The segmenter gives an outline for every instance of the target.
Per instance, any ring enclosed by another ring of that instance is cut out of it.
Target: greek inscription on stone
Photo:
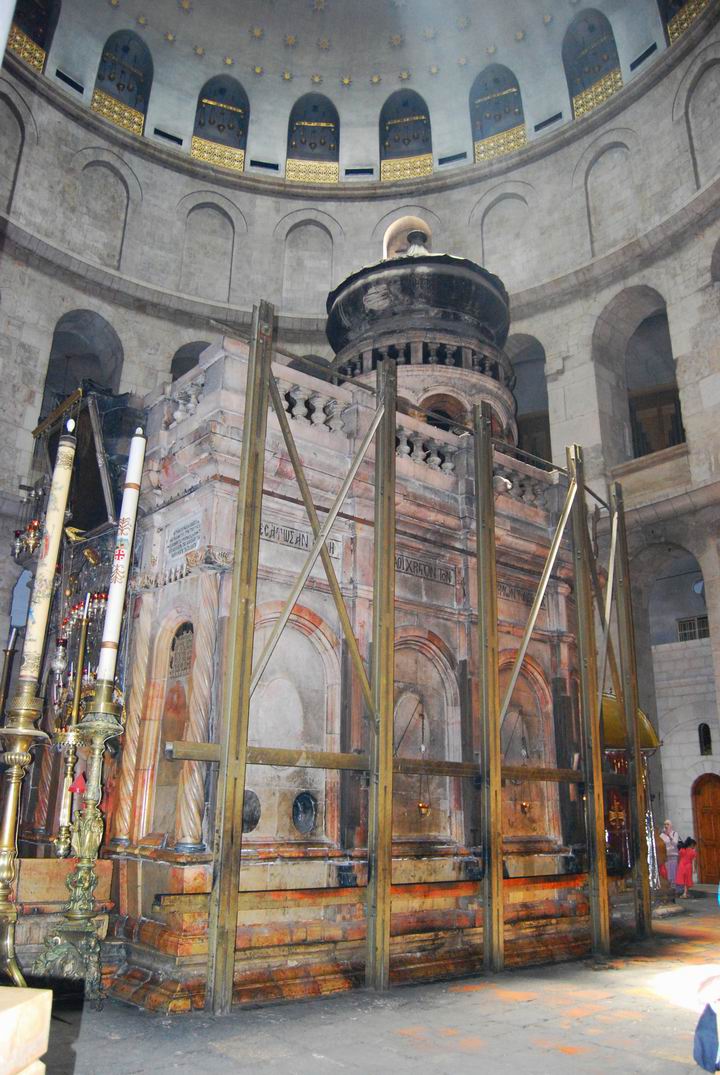
[[[525,604],[531,606],[535,597],[535,591],[530,590],[517,585],[499,581],[497,587],[497,591],[499,596],[511,601]],[[541,604],[541,607],[546,607],[546,594]]]
[[[396,571],[404,574],[449,586],[455,586],[455,570],[452,565],[435,561],[426,561],[409,557],[402,553],[397,553],[395,560]]]
[[[294,547],[308,552],[315,541],[311,532],[300,530],[287,525],[275,523],[270,521],[263,521],[260,525],[260,538],[282,545]],[[326,546],[331,557],[339,560],[340,554],[340,542],[329,538],[326,542]]]
[[[185,556],[185,554],[198,548],[200,544],[202,529],[202,518],[199,514],[174,525],[169,531],[167,539],[167,558],[172,561]]]

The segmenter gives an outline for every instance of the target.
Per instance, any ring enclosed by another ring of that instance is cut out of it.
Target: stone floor
[[[696,995],[697,982],[712,972],[720,973],[720,911],[713,891],[683,903],[683,914],[658,920],[652,941],[627,946],[602,970],[583,962],[506,972],[498,976],[399,988],[381,996],[363,992],[234,1013],[216,1021],[204,1015],[163,1017],[109,1001],[101,1013],[56,1003],[47,1062],[48,1075],[167,1075],[218,1075],[237,1072],[300,1075],[336,1072],[401,1075],[405,1072],[457,1075],[482,1070],[498,1075],[584,1073],[682,1073],[699,1071],[692,1062],[692,1037],[699,1010]]]

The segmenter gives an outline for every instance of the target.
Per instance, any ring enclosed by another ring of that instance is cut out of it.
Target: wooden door
[[[696,780],[692,789],[693,807],[696,837],[698,844],[698,879],[700,883],[720,883],[720,776],[713,774],[705,774]]]

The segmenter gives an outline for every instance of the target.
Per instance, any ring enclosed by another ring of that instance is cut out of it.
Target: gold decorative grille
[[[95,88],[91,103],[91,109],[101,115],[114,124],[136,135],[142,135],[144,127],[144,117],[142,113],[123,103],[101,90]]]
[[[327,184],[339,182],[339,162],[306,160],[288,158],[286,162],[285,179],[292,182],[323,183]]]
[[[669,40],[671,44],[684,34],[705,9],[709,5],[709,0],[689,0],[676,14],[669,22],[667,27]]]
[[[513,152],[527,145],[526,126],[522,124],[511,129],[499,133],[474,143],[474,162],[479,163],[494,159]]]
[[[193,135],[191,145],[191,156],[206,163],[240,172],[244,172],[245,150],[231,147],[204,139]]]
[[[579,118],[587,114],[606,101],[616,92],[623,87],[621,69],[617,68],[604,76],[591,86],[575,96],[572,100],[573,114],[575,118]]]
[[[432,174],[433,168],[433,160],[432,153],[428,153],[417,156],[383,160],[381,164],[381,181],[391,182],[417,178]]]
[[[46,56],[45,50],[37,44],[17,26],[13,24],[10,30],[7,47],[22,60],[37,71],[42,73],[45,64]]]

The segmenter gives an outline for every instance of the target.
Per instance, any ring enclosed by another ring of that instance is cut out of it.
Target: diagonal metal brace
[[[320,555],[354,668],[358,676],[365,703],[370,714],[375,718],[375,711],[371,688],[347,608],[327,546],[322,544]],[[305,508],[310,522],[314,537],[318,537],[321,527],[309,487],[275,377],[270,374],[270,393],[271,401],[279,423]],[[374,731],[375,719],[370,723]]]
[[[383,416],[385,408],[382,402],[375,413],[365,436],[337,495],[319,532],[294,585],[286,601],[254,670],[250,687],[250,697],[253,694],[285,628],[293,608],[324,546],[333,525]],[[274,379],[271,376],[271,386]]]
[[[577,484],[573,478],[569,484],[565,501],[555,532],[530,612],[503,701],[501,707],[499,721],[501,725],[507,712],[540,610],[555,563],[577,491]]]

